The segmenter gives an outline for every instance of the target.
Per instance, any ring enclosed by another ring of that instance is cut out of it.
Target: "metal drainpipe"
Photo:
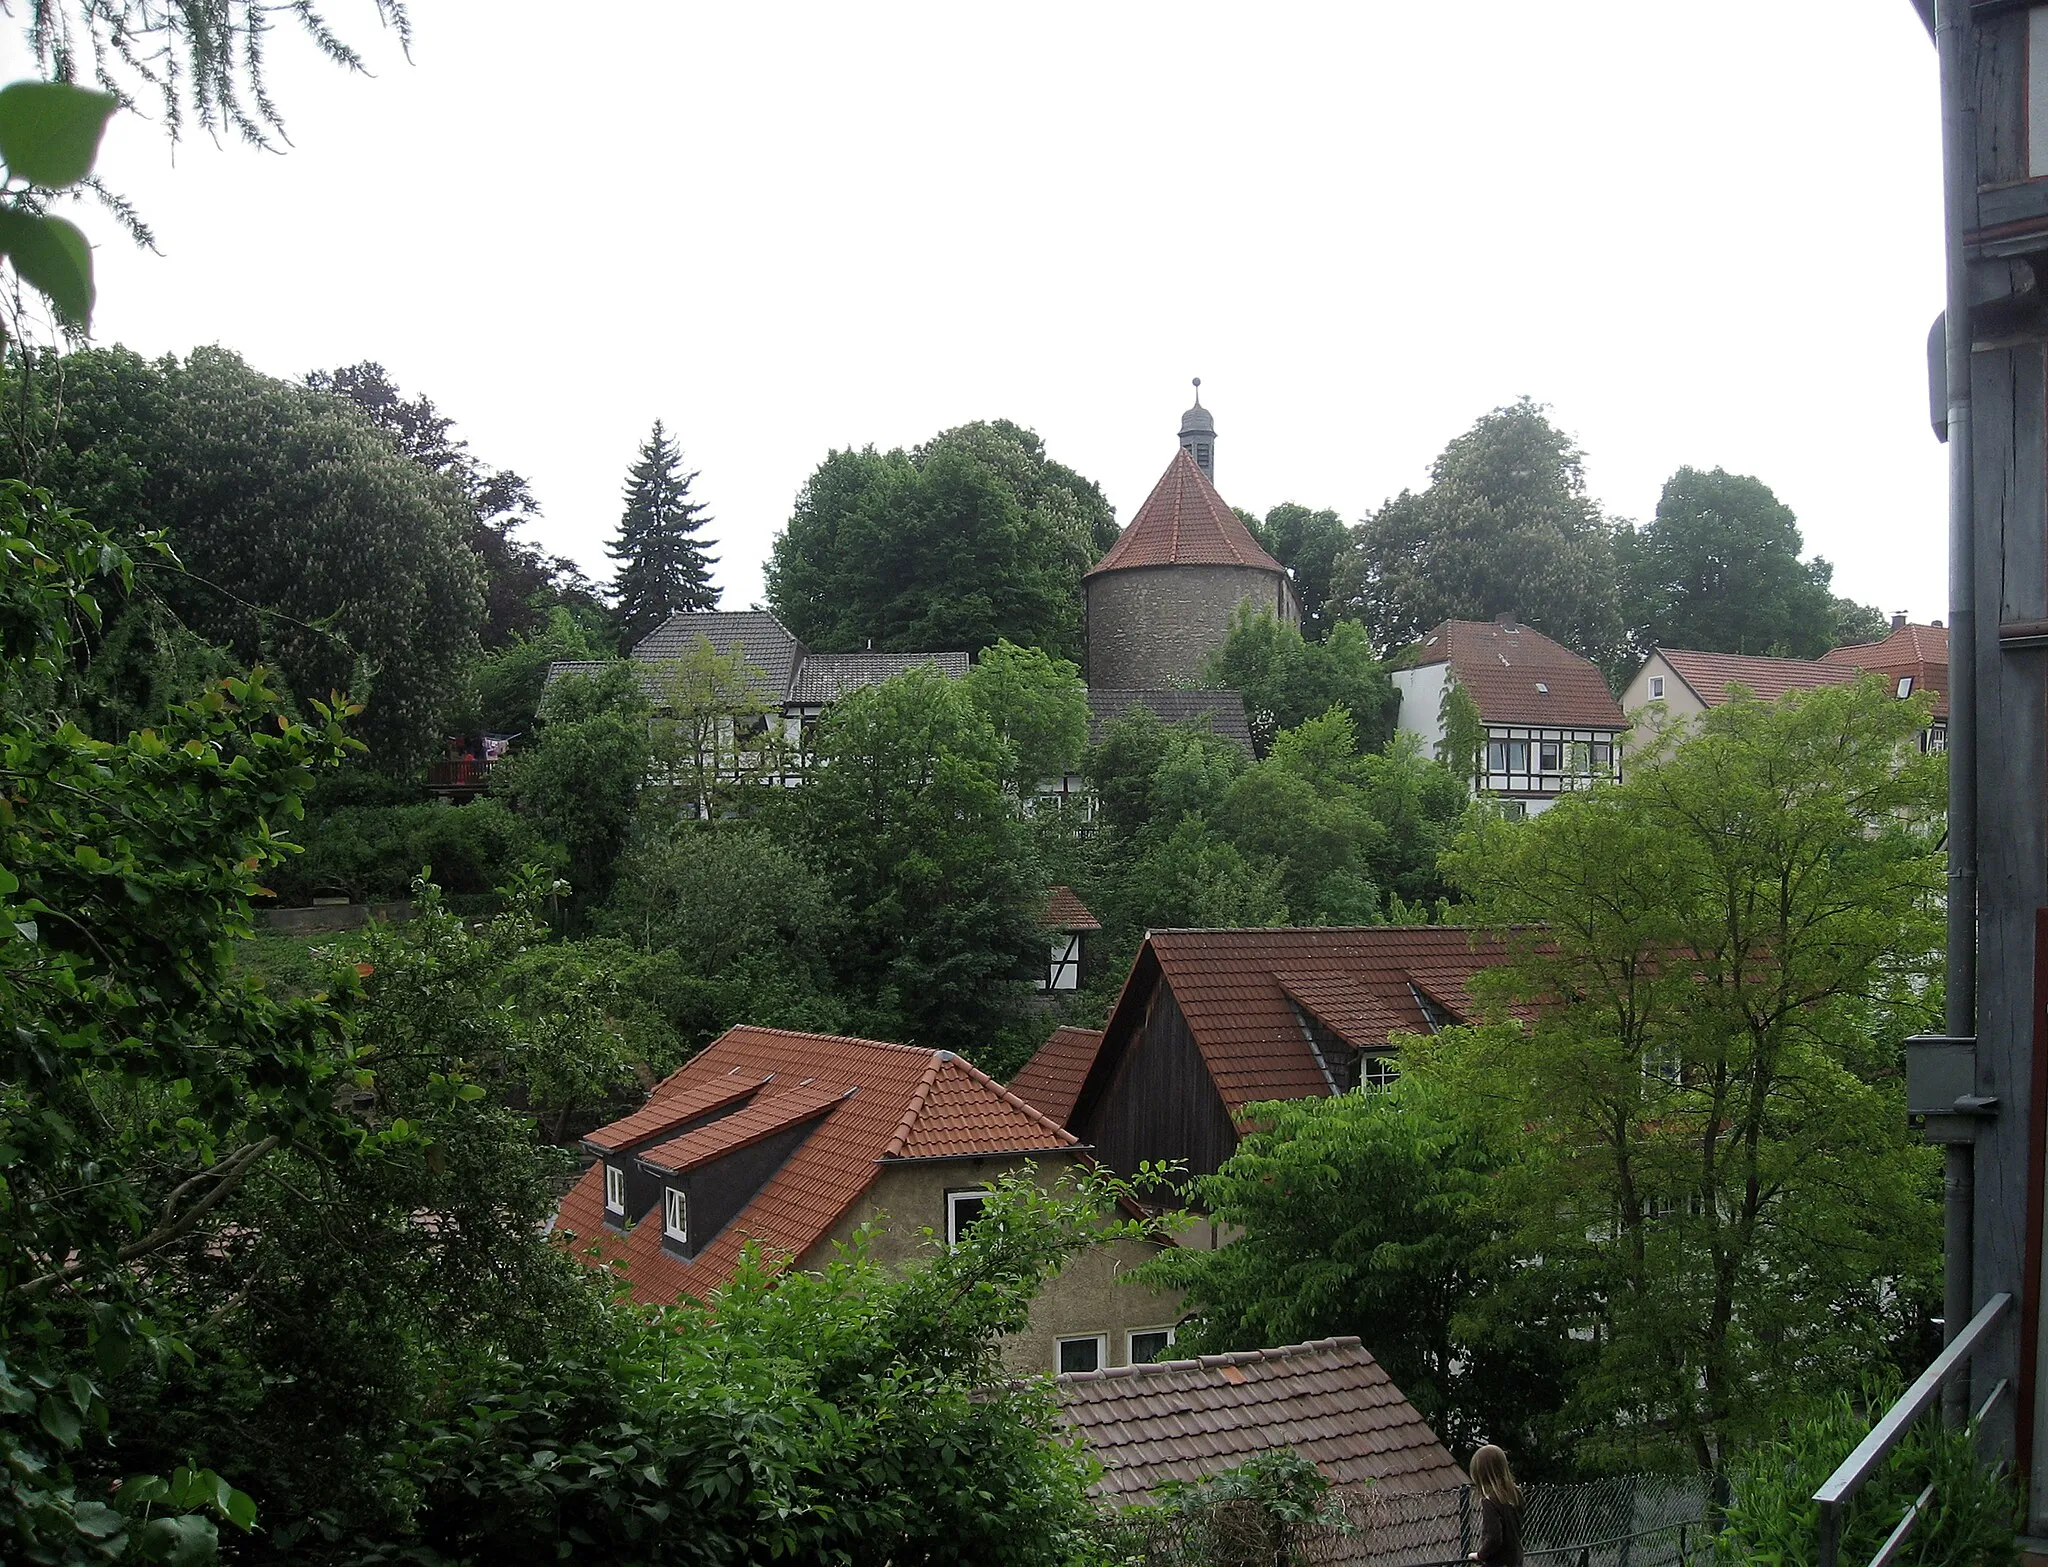
[[[1943,153],[1949,544],[1949,603],[1948,850],[1946,932],[1946,1033],[1953,1038],[1974,1038],[1976,1023],[1977,887],[1977,749],[1973,447],[1971,419],[1971,292],[1964,236],[1974,226],[1976,117],[1970,67],[1970,0],[1935,0]],[[1952,1340],[1973,1315],[1974,1149],[1954,1143],[1946,1149],[1944,1341]],[[1969,1377],[1957,1377],[1947,1391],[1946,1410],[1951,1424],[1961,1424],[1970,1406]]]

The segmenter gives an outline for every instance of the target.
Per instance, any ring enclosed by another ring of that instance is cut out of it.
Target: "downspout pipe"
[[[1976,1036],[1976,986],[1978,883],[1978,778],[1976,564],[1971,407],[1971,287],[1965,237],[1976,226],[1976,117],[1971,69],[1970,0],[1933,0],[1941,105],[1944,216],[1949,578],[1948,860],[1947,865],[1945,1033],[1956,1039]],[[1971,1147],[1965,1143],[1947,1149],[1944,1339],[1951,1342],[1973,1315],[1974,1191]],[[1969,1408],[1968,1378],[1957,1377],[1948,1391],[1949,1417],[1958,1424]]]

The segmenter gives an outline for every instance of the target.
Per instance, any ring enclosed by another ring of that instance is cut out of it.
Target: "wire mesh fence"
[[[1132,1530],[1123,1553],[1133,1567],[1461,1567],[1479,1542],[1480,1503],[1469,1488],[1404,1494],[1371,1487],[1331,1498],[1344,1517],[1289,1523],[1251,1501],[1226,1502],[1186,1513],[1150,1518]],[[1575,1485],[1532,1485],[1524,1488],[1523,1552],[1530,1567],[1695,1567],[1712,1561],[1712,1491],[1706,1478],[1626,1476]]]

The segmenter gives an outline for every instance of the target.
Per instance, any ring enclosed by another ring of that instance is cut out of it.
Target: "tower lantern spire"
[[[1214,483],[1214,463],[1215,427],[1210,413],[1200,402],[1201,379],[1197,376],[1192,380],[1195,391],[1195,404],[1183,414],[1179,435],[1179,445],[1190,454],[1207,479]]]

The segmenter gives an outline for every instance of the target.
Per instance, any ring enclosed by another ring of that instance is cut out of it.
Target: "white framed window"
[[[1912,694],[1914,683],[1914,676],[1909,675],[1898,678],[1896,693],[1899,699],[1906,699]]]
[[[607,1162],[604,1171],[604,1204],[607,1212],[622,1215],[626,1212],[626,1179],[624,1170],[619,1165]]]
[[[1487,771],[1492,772],[1503,772],[1507,770],[1507,742],[1502,739],[1492,739],[1487,742]]]
[[[663,1230],[666,1239],[682,1245],[688,1245],[688,1210],[687,1195],[683,1190],[668,1186],[664,1191]]]
[[[1553,773],[1560,771],[1562,763],[1562,742],[1546,740],[1539,744],[1539,767],[1542,772]]]
[[[1360,1059],[1360,1082],[1363,1087],[1384,1088],[1392,1085],[1399,1077],[1398,1059],[1391,1053],[1366,1053]]]
[[[1514,773],[1527,773],[1529,769],[1529,742],[1525,739],[1513,739],[1508,742],[1508,760],[1507,771]]]
[[[1653,700],[1664,698],[1664,678],[1660,676],[1651,676],[1648,681],[1649,695]]]
[[[1048,975],[1040,988],[1052,991],[1074,991],[1080,989],[1080,976],[1082,937],[1079,932],[1061,932],[1051,940]]]
[[[1642,1067],[1645,1078],[1657,1080],[1671,1087],[1683,1086],[1683,1061],[1676,1047],[1666,1044],[1654,1047],[1645,1053]]]
[[[946,1195],[946,1238],[949,1245],[957,1245],[976,1221],[980,1218],[990,1194],[986,1189],[950,1191]]]
[[[1056,1369],[1061,1373],[1098,1371],[1105,1367],[1107,1355],[1107,1334],[1065,1337],[1058,1339]]]
[[[1147,1364],[1166,1358],[1165,1352],[1174,1344],[1175,1330],[1171,1327],[1133,1330],[1127,1335],[1128,1362],[1133,1365]]]

